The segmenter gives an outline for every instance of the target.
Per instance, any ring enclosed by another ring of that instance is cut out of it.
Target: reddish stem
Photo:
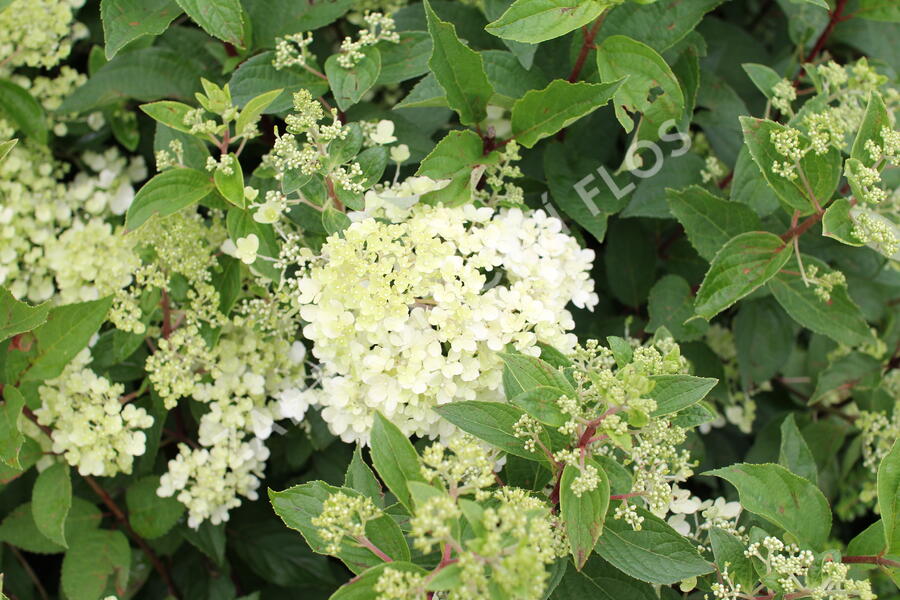
[[[837,23],[843,20],[842,13],[846,6],[848,0],[837,0],[835,9],[829,13],[830,17],[829,21],[822,33],[817,40],[812,49],[803,62],[808,63],[815,59],[823,50]]]
[[[630,492],[632,493],[617,495],[611,495],[609,500],[623,500],[642,496],[643,494],[639,492]]]
[[[803,62],[804,64],[812,62],[824,49],[837,23],[852,18],[852,15],[844,16],[842,14],[847,5],[848,0],[837,0],[835,9],[829,12],[829,21]],[[796,84],[805,72],[805,67],[802,65],[794,81]]]
[[[161,297],[160,302],[163,315],[162,336],[164,339],[168,339],[172,332],[171,313],[171,304],[167,290],[163,289],[161,292]]]
[[[583,43],[578,56],[571,72],[568,78],[569,82],[573,83],[577,81],[583,68],[590,51],[594,46],[594,42],[597,35],[602,24],[605,19],[606,12],[596,19],[591,28],[583,27],[582,31],[584,35]]]
[[[843,556],[840,562],[847,564],[872,564],[880,566],[884,566],[894,568],[900,568],[900,561],[896,561],[884,558],[880,556]]]
[[[360,545],[368,549],[380,559],[385,562],[393,562],[393,559],[392,559],[365,536],[360,536],[355,539]]]

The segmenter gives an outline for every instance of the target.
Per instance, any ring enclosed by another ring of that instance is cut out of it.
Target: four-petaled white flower
[[[394,142],[398,139],[393,135],[395,126],[393,122],[388,120],[381,120],[377,125],[375,131],[369,135],[373,142],[380,145],[386,145]]]
[[[254,234],[249,234],[248,236],[235,240],[235,256],[246,264],[250,264],[254,263],[257,257],[257,252],[259,248],[259,238]]]

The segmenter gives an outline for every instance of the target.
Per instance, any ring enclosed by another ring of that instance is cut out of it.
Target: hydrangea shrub
[[[872,600],[900,595],[900,129],[897,125],[900,5],[890,0],[0,0],[0,597],[15,600],[273,600],[298,597],[343,600],[677,600]]]

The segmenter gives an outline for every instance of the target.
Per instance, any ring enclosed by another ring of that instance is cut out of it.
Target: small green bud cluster
[[[322,512],[311,520],[312,524],[317,528],[317,533],[327,544],[326,551],[331,554],[336,554],[340,552],[341,542],[346,538],[357,540],[366,536],[365,530],[367,522],[379,517],[382,513],[368,496],[348,496],[341,491],[328,497],[323,504]]]
[[[400,39],[393,18],[379,12],[372,12],[364,15],[363,20],[366,27],[360,33],[358,39],[354,40],[348,36],[341,43],[341,53],[337,55],[337,62],[343,69],[351,69],[366,57],[362,49],[369,46],[373,46],[382,41],[393,43],[398,43]]]

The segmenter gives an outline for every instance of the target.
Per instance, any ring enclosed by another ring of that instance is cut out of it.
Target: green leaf
[[[495,35],[502,38],[531,44],[535,44],[562,36],[595,20],[609,7],[619,4],[622,0],[516,0],[498,19],[487,25],[486,30]]]
[[[217,38],[238,47],[246,47],[241,2],[237,0],[175,0],[179,5],[204,31]]]
[[[790,318],[770,296],[756,300],[742,302],[732,323],[738,368],[741,376],[741,385],[745,388],[754,388],[767,382],[784,367],[793,348],[796,328]]]
[[[326,206],[322,213],[322,224],[327,234],[331,235],[338,234],[351,225],[351,222],[348,216],[342,212],[337,210],[330,206]]]
[[[17,507],[5,517],[0,527],[0,541],[5,541],[25,551],[40,554],[62,553],[65,548],[47,538],[38,530],[33,517],[32,503],[28,502]],[[77,542],[85,533],[95,530],[100,524],[103,518],[101,512],[92,504],[78,497],[73,497],[71,506],[65,524],[65,539],[71,544]]]
[[[185,124],[185,115],[194,108],[182,102],[164,100],[140,105],[141,110],[155,120],[173,129],[186,133],[191,133],[189,126]]]
[[[18,139],[14,138],[0,143],[0,161],[2,161],[8,154],[18,143]]]
[[[186,526],[180,528],[180,532],[183,538],[200,551],[214,561],[214,563],[220,567],[225,567],[225,557],[226,543],[225,524],[213,525],[208,521],[204,521],[196,530]]]
[[[106,59],[111,59],[124,47],[129,43],[144,36],[150,35],[154,36],[163,33],[169,25],[182,11],[173,0],[101,0],[100,11],[104,35]]]
[[[394,106],[394,109],[407,108],[436,107],[448,108],[446,93],[439,83],[433,73],[429,73],[415,84],[412,89],[403,100]]]
[[[427,571],[418,565],[408,562],[396,562],[384,563],[371,567],[349,582],[338,589],[334,594],[330,596],[329,600],[374,600],[381,597],[376,590],[376,585],[383,572],[388,569],[412,573],[420,575],[426,575]]]
[[[380,414],[376,412],[370,440],[372,462],[375,469],[389,489],[403,505],[412,510],[412,499],[406,485],[406,481],[424,481],[420,468],[418,454],[406,436],[392,423]]]
[[[217,168],[213,175],[214,184],[219,193],[230,203],[241,209],[245,208],[244,187],[244,180],[242,168],[238,158],[234,153],[230,153],[232,173],[228,174]]]
[[[61,586],[67,597],[72,600],[98,600],[103,597],[108,585],[115,589],[125,589],[128,582],[131,563],[131,552],[128,540],[122,532],[98,529],[87,533],[75,540],[63,559],[62,568]]]
[[[881,21],[897,23],[900,22],[900,7],[892,0],[860,0],[858,8],[853,14],[865,19],[876,21]]]
[[[159,486],[159,476],[152,475],[139,479],[130,485],[126,491],[126,505],[128,509],[129,522],[137,534],[146,539],[153,539],[165,535],[179,521],[185,510],[184,505],[174,498],[157,496],[157,490]]]
[[[766,232],[749,232],[737,236],[725,244],[714,257],[698,292],[695,304],[695,310],[698,315],[708,320],[749,294],[775,276],[784,266],[792,255],[792,246],[782,241],[777,235]]]
[[[642,239],[647,233],[636,219],[624,219],[616,221],[609,231],[603,259],[606,270],[606,278],[613,296],[627,306],[637,308],[645,302],[655,281],[658,258],[655,246],[651,244],[635,244],[634,239]]]
[[[772,172],[772,165],[776,162],[781,162],[786,159],[777,152],[771,138],[773,133],[784,131],[785,127],[772,121],[747,117],[740,117],[745,142],[753,159],[771,188],[787,207],[805,214],[813,212],[815,208],[801,176],[791,180]],[[818,155],[813,151],[809,151],[799,162],[816,200],[821,206],[829,201],[837,188],[841,175],[842,160],[840,152],[834,148],[830,148],[824,155]],[[809,147],[810,143],[809,139],[801,133],[799,142],[802,147]]]
[[[813,454],[796,424],[794,413],[790,413],[781,424],[781,438],[779,454],[779,464],[814,484],[818,485],[818,471]]]
[[[516,353],[502,352],[497,355],[503,360],[505,367],[503,380],[507,398],[510,399],[522,393],[540,387],[548,387],[556,389],[562,393],[572,395],[575,391],[572,385],[559,369],[538,358]]]
[[[463,129],[451,131],[439,141],[432,151],[422,160],[416,175],[427,176],[433,179],[456,179],[463,176],[467,181],[471,176],[472,170],[480,164],[497,164],[497,157],[496,152],[486,156],[484,152],[484,142],[478,134],[471,130]]]
[[[49,302],[33,307],[24,302],[19,301],[5,288],[0,288],[0,341],[5,340],[13,336],[33,330],[45,322],[51,306]]]
[[[382,66],[377,83],[381,85],[388,85],[405,81],[428,73],[428,61],[432,51],[432,40],[427,31],[400,31],[398,43],[383,41],[378,44],[378,49],[381,54]]]
[[[658,52],[662,52],[672,47],[693,31],[703,18],[704,14],[722,4],[724,0],[692,0],[688,2],[626,2],[608,13],[600,30],[597,42],[610,35],[625,35],[648,45]]]
[[[890,451],[882,460],[878,468],[877,483],[877,492],[879,511],[881,512],[884,530],[887,553],[900,553],[900,441],[895,441]]]
[[[611,564],[626,574],[638,580],[656,584],[669,585],[688,578],[706,574],[713,570],[713,565],[702,558],[697,552],[696,545],[678,533],[663,521],[642,508],[637,508],[639,515],[644,517],[641,530],[636,531],[622,520],[614,519],[607,521],[604,533],[599,539],[594,551]]]
[[[378,507],[383,508],[384,500],[384,494],[381,485],[370,468],[363,459],[361,447],[358,445],[354,451],[352,460],[348,466],[345,476],[344,486],[354,490],[372,499]]]
[[[559,388],[543,386],[539,386],[521,392],[510,399],[510,403],[520,408],[539,421],[553,427],[561,427],[571,418],[559,408],[558,401],[564,394]]]
[[[718,198],[700,186],[691,186],[683,190],[666,190],[666,197],[670,211],[682,225],[691,244],[704,259],[711,261],[719,250],[730,240],[742,233],[761,230],[761,223],[756,214],[747,206]]]
[[[826,0],[791,0],[791,2],[796,4],[803,3],[813,4],[814,5],[825,9],[830,11],[831,8]]]
[[[677,275],[668,274],[659,279],[650,290],[648,304],[649,322],[646,328],[648,332],[653,332],[663,327],[668,330],[676,341],[691,341],[702,337],[708,329],[708,323],[700,319],[692,320],[686,323],[694,314],[694,299],[690,286],[686,280]]]
[[[284,90],[280,88],[264,92],[250,99],[246,104],[237,117],[235,124],[235,131],[238,135],[242,135],[246,133],[248,128],[254,126],[259,120],[261,116],[272,103],[281,95]]]
[[[462,401],[445,404],[434,409],[442,417],[459,428],[503,451],[526,459],[546,461],[545,456],[526,450],[525,440],[515,437],[514,424],[526,413],[515,406],[498,402]]]
[[[853,206],[847,198],[838,198],[827,208],[822,220],[822,234],[849,246],[859,247],[865,245],[859,241],[854,232],[855,223],[852,214],[851,210]]]
[[[163,98],[190,99],[198,88],[200,74],[195,64],[174,50],[161,47],[148,47],[120,54],[99,69],[85,84],[78,88],[64,100],[57,112],[64,114],[85,112],[130,98],[148,102]]]
[[[603,600],[659,600],[655,590],[648,584],[629,577],[612,566],[596,554],[592,554],[580,572],[569,566],[558,585],[550,596],[550,600],[567,600],[580,599]]]
[[[770,67],[761,64],[751,63],[745,63],[741,65],[743,69],[757,88],[766,98],[770,99],[774,96],[773,87],[782,80],[782,77]]]
[[[553,81],[542,90],[532,90],[516,101],[512,108],[512,133],[517,142],[527,148],[531,148],[539,141],[554,134],[584,116],[607,104],[612,97],[621,88],[622,82],[618,80],[606,83],[597,84],[581,82],[573,83],[559,79]]]
[[[377,47],[369,46],[359,50],[365,55],[357,64],[347,70],[338,63],[338,54],[331,55],[325,62],[325,71],[335,99],[340,110],[344,111],[360,101],[362,97],[377,81],[381,68],[381,57]]]
[[[313,551],[320,554],[329,554],[326,550],[328,545],[319,535],[317,527],[312,524],[312,519],[322,514],[324,502],[331,496],[339,492],[352,497],[357,497],[362,494],[348,488],[337,488],[320,481],[313,481],[278,492],[269,489],[269,497],[275,511],[288,527],[300,532]],[[385,514],[367,522],[365,530],[367,536],[373,544],[394,560],[399,561],[409,560],[410,552],[400,528],[390,515]],[[341,560],[355,573],[360,573],[372,566],[382,563],[381,559],[374,555],[371,551],[345,539],[337,556]]]
[[[866,141],[871,140],[880,147],[883,143],[882,131],[885,127],[893,131],[893,127],[882,97],[879,93],[873,91],[870,96],[864,117],[852,146],[850,157],[858,160],[867,167],[872,167],[876,162],[865,148]]]
[[[581,570],[590,556],[602,532],[610,499],[610,484],[605,472],[601,466],[590,458],[585,458],[585,468],[592,467],[597,471],[599,479],[595,488],[578,495],[573,492],[572,485],[582,472],[576,465],[568,464],[563,469],[560,488],[560,514],[575,563],[576,569]]]
[[[22,469],[19,459],[19,455],[24,439],[18,425],[18,421],[25,403],[25,398],[18,389],[10,385],[5,385],[3,390],[4,403],[0,406],[0,461],[15,469]]]
[[[669,118],[680,119],[685,107],[685,99],[678,80],[664,59],[651,47],[633,39],[620,35],[614,35],[604,40],[598,48],[596,55],[597,64],[602,81],[611,82],[627,77],[616,92],[614,100],[616,116],[626,132],[630,132],[635,124],[628,113],[647,113],[652,106]],[[663,92],[651,100],[650,95],[655,88],[660,88]]]
[[[828,503],[821,491],[812,483],[776,464],[753,464],[742,463],[709,471],[703,475],[713,475],[729,481],[738,491],[743,508],[788,532],[801,544],[820,549],[826,542],[831,529],[832,516]]]
[[[29,366],[21,376],[21,381],[40,381],[58,376],[66,365],[85,347],[104,321],[112,302],[112,296],[97,300],[58,306],[50,311],[46,322],[33,331],[34,341],[29,356]]]
[[[428,64],[439,85],[445,92],[448,106],[457,113],[462,124],[473,126],[487,117],[486,107],[494,91],[486,75],[482,57],[463,43],[457,36],[455,25],[438,19],[429,2],[424,1],[429,33],[433,42],[433,49]]]
[[[204,199],[215,188],[208,174],[195,169],[185,168],[174,168],[156,175],[139,190],[127,212],[125,222],[127,230],[135,230],[156,214],[162,217],[173,214]]]
[[[717,527],[712,527],[709,531],[709,537],[716,563],[720,570],[724,570],[727,563],[729,574],[733,581],[740,584],[743,589],[753,589],[758,578],[751,560],[745,556],[746,544],[732,534]]]
[[[72,504],[72,488],[69,465],[59,461],[41,472],[35,482],[32,494],[32,512],[37,529],[50,540],[63,546],[68,547],[65,535],[65,525],[67,516]]]
[[[275,52],[264,52],[245,61],[235,70],[229,82],[229,87],[233,101],[236,105],[245,107],[255,98],[277,89],[282,91],[264,110],[265,114],[287,111],[292,107],[292,95],[301,89],[307,89],[315,99],[327,92],[329,88],[327,81],[298,66],[285,68],[278,70],[272,64],[275,56]]]
[[[856,346],[872,342],[872,335],[869,327],[859,308],[851,298],[846,285],[840,285],[833,287],[830,293],[830,299],[826,301],[816,295],[814,285],[808,285],[804,282],[795,256],[793,257],[784,270],[768,282],[768,288],[781,306],[795,321],[810,330],[829,337],[842,344],[849,346]],[[803,255],[802,261],[805,269],[815,266],[818,270],[818,276],[832,271],[825,263],[811,256]]]
[[[252,38],[256,47],[273,48],[275,44],[275,38],[298,32],[312,31],[330,24],[347,12],[354,4],[355,0],[300,1],[294,0],[243,0],[242,4],[248,12],[253,31]]]
[[[810,405],[816,404],[831,396],[840,397],[840,391],[855,389],[863,390],[875,388],[880,381],[882,366],[880,361],[869,355],[861,352],[854,351],[847,354],[840,355],[836,358],[824,369],[819,372],[815,389],[809,400]]]
[[[703,400],[718,382],[719,379],[686,375],[656,375],[650,377],[655,383],[648,396],[657,402],[657,408],[651,413],[654,418],[678,412]]]
[[[48,139],[48,134],[44,109],[31,95],[27,90],[5,79],[0,79],[0,113],[10,120],[16,129],[20,131],[26,136],[32,138],[40,144],[45,145]]]

